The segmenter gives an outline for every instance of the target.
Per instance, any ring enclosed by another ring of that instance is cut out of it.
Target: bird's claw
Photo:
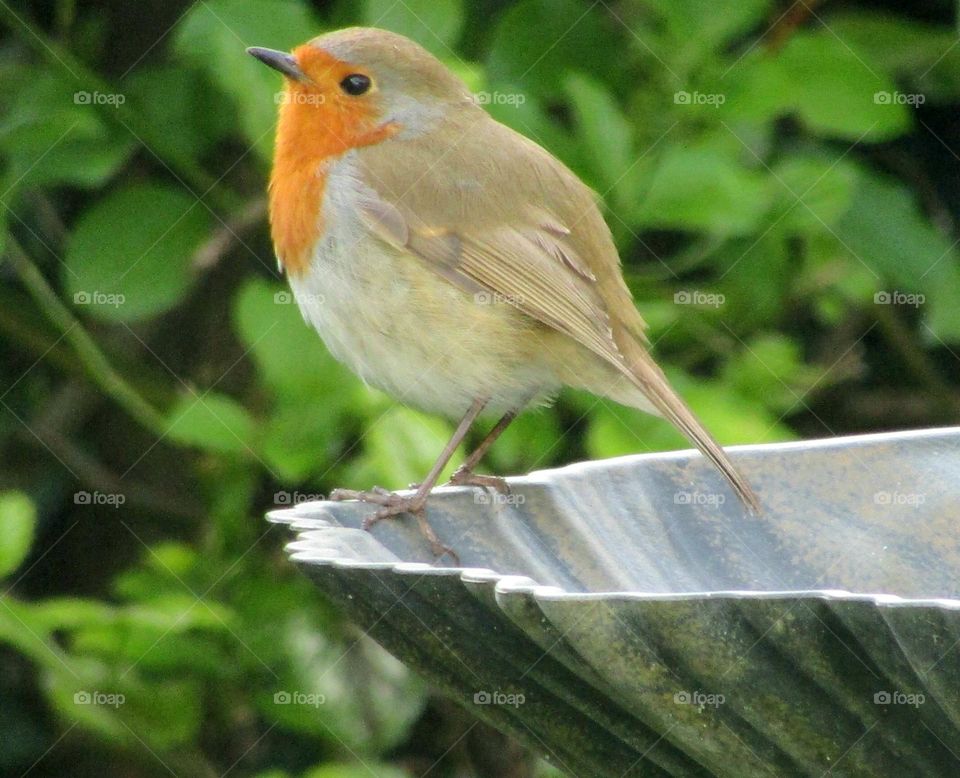
[[[379,505],[378,510],[364,518],[361,524],[363,530],[370,531],[375,524],[384,519],[395,518],[406,513],[416,517],[421,532],[430,544],[434,554],[438,559],[445,555],[451,556],[457,566],[461,563],[455,551],[441,542],[426,519],[426,496],[417,495],[399,495],[377,486],[365,492],[338,488],[330,494],[330,499],[335,501],[354,500]]]
[[[400,498],[390,491],[378,486],[374,486],[370,490],[362,491],[338,488],[333,490],[328,498],[332,501],[338,501],[355,500],[380,504],[386,504],[394,498]]]
[[[425,521],[425,500],[415,497],[404,497],[391,493],[384,495],[375,491],[375,499],[363,500],[383,506],[362,521],[362,529],[369,530],[378,522],[385,519],[394,518],[407,512],[418,519]]]
[[[504,478],[496,476],[476,474],[461,467],[454,472],[448,482],[448,485],[476,486],[484,488],[490,488],[503,495],[509,495],[511,491],[509,484]]]

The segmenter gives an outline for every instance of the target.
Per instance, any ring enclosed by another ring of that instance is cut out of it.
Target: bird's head
[[[374,28],[350,28],[320,36],[288,53],[260,48],[247,49],[250,54],[284,75],[285,87],[280,97],[280,118],[278,130],[278,151],[288,143],[298,144],[300,153],[307,151],[322,158],[381,141],[396,135],[411,136],[427,131],[454,105],[462,105],[471,98],[466,86],[437,59],[415,42],[394,33]]]

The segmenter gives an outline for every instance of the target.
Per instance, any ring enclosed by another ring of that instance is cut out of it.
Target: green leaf
[[[188,192],[155,184],[141,184],[110,194],[81,215],[68,244],[62,278],[66,293],[81,310],[104,320],[127,321],[141,319],[161,313],[177,304],[186,293],[192,281],[190,262],[194,253],[208,231],[209,217],[207,210]]]
[[[939,265],[952,263],[950,257],[951,242],[934,229],[920,212],[911,191],[893,179],[870,174],[861,177],[852,206],[837,225],[837,232],[852,253],[877,273],[896,283],[905,285],[912,289],[920,289]]]
[[[0,579],[12,574],[22,563],[28,554],[33,542],[36,522],[36,511],[31,499],[20,491],[0,492]]]
[[[113,589],[117,597],[124,600],[146,601],[158,596],[165,590],[165,585],[177,585],[177,591],[183,590],[180,580],[190,586],[202,558],[194,548],[181,543],[168,542],[152,545],[143,556],[143,564],[122,573],[114,580]]]
[[[960,273],[953,258],[948,267],[936,274],[944,280],[940,285],[932,284],[928,293],[929,306],[926,324],[929,328],[929,333],[924,333],[924,340],[960,342],[960,306],[956,303],[960,297]]]
[[[317,332],[305,322],[292,293],[283,287],[258,279],[251,279],[241,287],[234,298],[233,313],[234,328],[249,351],[265,383],[279,394],[300,402],[308,398],[332,409],[352,404],[356,399],[356,392],[349,390],[352,385],[358,392],[361,384],[326,351]]]
[[[850,10],[830,15],[828,22],[831,30],[873,67],[893,75],[905,87],[904,92],[922,94],[929,101],[953,99],[960,95],[960,47],[956,47],[957,32],[943,25],[924,24],[901,17],[869,11]]]
[[[116,611],[112,606],[97,600],[68,597],[54,597],[30,603],[34,627],[47,632],[58,630],[71,630],[81,627],[112,624],[116,618]]]
[[[599,459],[647,452],[682,449],[690,446],[680,433],[665,422],[638,410],[618,405],[610,401],[602,401],[591,413],[586,438],[586,447],[591,459]]]
[[[825,377],[821,368],[804,366],[799,343],[779,334],[769,333],[753,338],[750,343],[732,357],[725,366],[724,379],[741,397],[753,399],[758,406],[769,408],[778,413],[804,409],[804,398],[810,388],[818,383],[822,388]]]
[[[880,277],[877,288],[895,302],[894,293],[922,292],[925,298],[918,303],[926,306],[928,325],[938,337],[952,341],[960,340],[960,314],[956,302],[960,297],[960,276],[957,253],[952,241],[935,229],[920,211],[910,190],[893,179],[874,175],[863,175],[853,200],[853,205],[836,226],[836,231],[843,244],[850,261],[864,264]]]
[[[873,67],[828,30],[815,32],[799,32],[793,35],[782,51],[772,54],[757,50],[734,65],[727,79],[730,84],[728,98],[721,110],[730,120],[765,121],[787,114],[794,114],[812,130],[821,134],[851,140],[881,141],[902,135],[910,129],[911,119],[906,105],[888,97],[897,91],[896,85],[886,73]]]
[[[137,67],[125,81],[125,88],[131,107],[139,112],[143,120],[153,126],[154,145],[149,150],[162,159],[172,157],[198,160],[214,143],[235,129],[224,111],[205,111],[196,109],[212,98],[208,84],[197,70],[177,65],[165,65],[154,67]]]
[[[631,168],[633,160],[632,145],[632,129],[613,97],[603,83],[577,73],[569,73],[564,80],[564,85],[572,105],[580,142],[590,160],[592,172],[591,181],[599,192],[606,193],[623,183]]]
[[[169,412],[167,436],[173,441],[220,453],[250,453],[256,425],[244,407],[229,397],[212,392],[199,394],[184,395]]]
[[[828,158],[822,155],[799,154],[788,157],[773,168],[771,185],[778,196],[771,219],[777,228],[800,232],[823,231],[836,222],[850,206],[858,177],[858,168],[853,162],[843,159]]]
[[[103,116],[104,111],[115,110],[116,101],[127,99],[122,92],[105,94],[75,90],[61,73],[41,68],[7,65],[0,68],[0,102],[17,108],[0,116],[0,151],[7,160],[10,175],[20,189],[44,185],[69,184],[85,187],[96,187],[115,172],[130,155],[136,143],[135,138],[120,126],[108,123]]]
[[[718,292],[724,296],[718,310],[724,324],[735,332],[742,333],[764,325],[768,322],[781,320],[786,310],[791,274],[796,272],[788,251],[788,240],[774,228],[758,237],[751,235],[725,242],[711,257],[718,272]],[[684,289],[692,294],[699,287],[685,284]],[[725,333],[729,331],[718,323],[718,327]]]
[[[439,418],[400,406],[394,406],[368,427],[364,439],[364,454],[351,467],[347,479],[350,483],[369,485],[377,484],[391,488],[406,488],[408,484],[421,480],[430,468],[452,434],[449,424]],[[463,450],[458,450],[443,473],[447,476],[462,458]]]
[[[544,409],[538,409],[525,412],[512,422],[490,451],[485,461],[485,472],[500,474],[523,472],[533,467],[542,468],[552,464],[560,452],[562,435],[556,414]],[[478,429],[483,430],[482,423]]]
[[[725,43],[736,36],[747,32],[765,18],[771,5],[771,0],[716,0],[710,4],[709,11],[705,11],[702,0],[649,0],[646,4],[657,14],[665,25],[674,47],[662,53],[672,60],[685,61],[692,55],[702,58],[710,54],[712,49]]]
[[[760,218],[768,207],[769,191],[764,177],[740,164],[733,155],[709,146],[677,146],[665,152],[654,174],[648,193],[637,210],[633,221],[640,226],[709,231],[721,235],[731,235],[749,232],[757,228]]]
[[[83,666],[73,665],[81,672],[74,674],[62,671],[48,672],[45,686],[48,698],[67,720],[79,722],[83,727],[111,740],[139,748],[146,747],[162,751],[188,743],[196,737],[200,722],[200,687],[193,681],[167,680],[148,683],[131,675],[120,678],[113,677],[101,666],[93,662],[84,662]]]
[[[145,558],[146,565],[162,573],[175,576],[182,579],[189,575],[196,567],[200,561],[197,551],[186,544],[173,542],[166,542],[155,545],[150,548],[149,553]]]
[[[368,765],[366,762],[362,764],[331,764],[309,770],[303,774],[302,778],[368,778],[372,773],[379,778],[404,778],[410,774],[406,771],[388,764],[378,764]]]
[[[802,274],[797,283],[799,288],[812,290],[808,294],[818,319],[831,327],[836,327],[849,318],[851,309],[862,307],[865,301],[871,300],[881,284],[873,268],[856,261],[851,261],[851,253],[834,229],[834,232],[811,233],[805,238]]]
[[[464,10],[461,0],[404,0],[400,2],[393,0],[362,0],[362,15],[364,24],[390,30],[411,38],[438,56],[445,58],[457,55],[450,49],[456,42],[464,24]]]
[[[343,423],[338,423],[339,409],[330,407],[329,403],[316,401],[308,395],[293,399],[283,399],[278,402],[266,424],[260,453],[283,482],[294,483],[301,482],[311,474],[326,471],[329,463],[337,460],[346,442],[345,437],[348,431]]]
[[[513,84],[521,91],[555,99],[562,97],[562,78],[568,71],[575,70],[603,79],[608,83],[623,83],[626,79],[626,70],[622,68],[621,54],[622,46],[610,22],[601,15],[598,7],[584,4],[575,0],[521,0],[504,13],[496,27],[487,58],[488,72],[492,84]]]
[[[152,597],[147,604],[135,604],[119,610],[111,622],[82,624],[73,631],[70,641],[70,650],[85,656],[97,656],[116,665],[134,663],[145,672],[161,672],[167,675],[185,671],[215,676],[223,675],[216,663],[224,661],[224,652],[215,636],[230,628],[230,614],[216,602],[200,601],[168,574],[166,581],[179,588],[177,592]]]
[[[563,778],[564,774],[559,768],[549,763],[543,759],[539,759],[535,766],[534,778]]]
[[[107,669],[101,661],[85,657],[71,662],[66,667],[50,666],[43,679],[44,695],[48,704],[68,720],[77,722],[82,728],[112,740],[124,741],[126,732],[121,722],[119,709],[126,701],[126,690],[109,677]]]
[[[363,384],[329,354],[316,331],[305,323],[292,294],[283,287],[253,278],[242,286],[234,298],[233,311],[234,327],[256,365],[263,382],[275,395],[276,402],[266,423],[260,453],[281,479],[298,482],[312,473],[326,471],[329,462],[338,458],[350,424],[343,418],[372,403],[372,393],[364,389]]]
[[[147,740],[156,749],[161,751],[191,744],[197,739],[202,717],[202,689],[198,679],[179,679],[166,677],[161,681],[155,681],[130,688],[127,701],[121,710],[131,730]]]
[[[208,0],[193,5],[178,25],[174,36],[174,47],[182,59],[199,67],[232,103],[235,119],[248,143],[252,144],[263,159],[270,159],[272,152],[272,132],[276,119],[277,106],[275,97],[282,87],[282,79],[278,74],[245,53],[248,46],[261,46],[288,51],[321,33],[321,25],[307,5],[297,0],[264,0],[255,4],[244,0]],[[214,94],[207,97],[210,111],[224,111],[222,103]]]

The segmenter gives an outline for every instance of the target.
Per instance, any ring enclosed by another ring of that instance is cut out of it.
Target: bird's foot
[[[463,467],[459,467],[452,475],[447,484],[452,485],[477,486],[485,488],[490,488],[503,495],[509,495],[511,491],[508,483],[504,478],[496,476],[476,474]]]
[[[416,517],[425,515],[426,498],[417,494],[406,496],[400,495],[377,486],[367,491],[359,491],[344,489],[335,489],[330,496],[333,501],[355,500],[381,506],[378,510],[363,520],[362,525],[363,530],[369,530],[380,520],[396,517],[407,512]]]
[[[370,531],[375,524],[384,519],[395,518],[405,513],[414,516],[423,535],[430,544],[434,554],[438,559],[445,555],[450,555],[459,567],[459,558],[455,551],[441,542],[426,519],[426,495],[400,495],[377,486],[370,490],[363,491],[336,489],[330,494],[330,499],[335,501],[356,500],[381,506],[378,510],[365,518],[361,525],[363,530]]]

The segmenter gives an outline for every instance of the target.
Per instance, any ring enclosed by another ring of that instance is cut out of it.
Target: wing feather
[[[536,210],[533,221],[521,219],[477,233],[462,225],[457,229],[441,226],[427,226],[420,215],[405,214],[403,206],[388,202],[372,189],[360,203],[361,218],[374,233],[395,247],[404,249],[424,261],[438,273],[468,293],[489,292],[496,301],[512,305],[537,320],[572,337],[605,359],[622,364],[605,302],[598,289],[596,277],[568,242],[571,230],[541,209]]]

